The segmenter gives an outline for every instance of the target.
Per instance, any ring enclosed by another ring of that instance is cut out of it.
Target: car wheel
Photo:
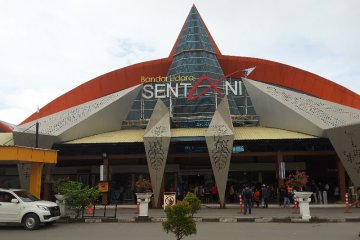
[[[25,229],[28,230],[35,230],[39,227],[40,223],[39,217],[35,214],[29,214],[24,217],[24,221],[23,221]]]

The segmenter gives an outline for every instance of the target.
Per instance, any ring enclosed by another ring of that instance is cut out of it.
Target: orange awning
[[[57,162],[57,151],[53,150],[34,148],[18,146],[0,146],[0,159],[1,163],[8,163],[6,162],[13,163],[23,162],[34,163],[41,163],[56,164]]]

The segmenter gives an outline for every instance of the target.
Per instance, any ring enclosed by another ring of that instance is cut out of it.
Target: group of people
[[[241,191],[238,192],[242,193],[240,195],[242,199],[244,208],[244,214],[251,214],[251,210],[254,206],[255,203],[257,207],[260,207],[260,203],[261,204],[263,208],[268,208],[268,205],[273,195],[273,191],[275,190],[268,185],[263,184],[262,183],[261,188],[256,188],[255,186],[251,186],[248,184],[246,184]]]
[[[290,204],[294,202],[294,191],[296,191],[293,187],[284,185],[279,188],[278,191],[271,186],[268,186],[262,183],[261,188],[257,188],[254,186],[246,185],[238,192],[241,196],[243,201],[244,207],[244,214],[251,214],[251,209],[255,204],[258,208],[261,204],[263,208],[267,208],[270,200],[278,198],[279,202],[279,205],[285,208],[290,207]],[[328,204],[328,196],[330,196],[331,200],[338,200],[340,195],[339,187],[335,186],[333,189],[334,193],[329,193],[330,187],[328,183],[323,184],[320,182],[316,183],[312,180],[311,186],[304,190],[313,191],[313,202],[317,204]],[[360,200],[358,197],[357,201],[352,204],[352,206],[360,207]],[[229,192],[231,203],[231,195],[233,191],[231,185]],[[357,190],[357,195],[360,196],[360,187]],[[276,196],[277,192],[280,195]]]
[[[169,191],[172,192],[176,192],[177,198],[177,199],[182,200],[184,196],[185,196],[187,192],[193,192],[202,202],[207,203],[214,202],[218,202],[218,191],[216,185],[193,185],[195,186],[189,185],[188,187],[180,185],[176,188],[176,190],[172,188],[172,186],[171,185]]]
[[[333,193],[330,193],[330,185],[327,183],[323,184],[322,182],[315,183],[317,182],[313,181],[311,183],[311,190],[313,193],[313,197],[315,204],[328,204],[329,195],[332,199],[333,197],[335,202],[336,201],[339,199],[340,194],[339,187],[337,186],[334,187]]]

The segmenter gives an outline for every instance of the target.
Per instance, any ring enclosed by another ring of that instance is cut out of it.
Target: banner
[[[99,182],[98,184],[98,188],[99,192],[103,192],[102,193],[110,191],[109,190],[109,183],[107,182]]]
[[[164,192],[164,201],[163,205],[164,209],[168,206],[171,206],[176,204],[176,193],[174,192]]]

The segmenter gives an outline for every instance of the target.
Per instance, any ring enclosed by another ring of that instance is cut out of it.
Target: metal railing
[[[82,218],[94,218],[98,217],[105,218],[116,218],[117,216],[117,204],[113,205],[101,204],[103,205],[92,205],[87,207],[82,210],[82,215],[81,213]]]

